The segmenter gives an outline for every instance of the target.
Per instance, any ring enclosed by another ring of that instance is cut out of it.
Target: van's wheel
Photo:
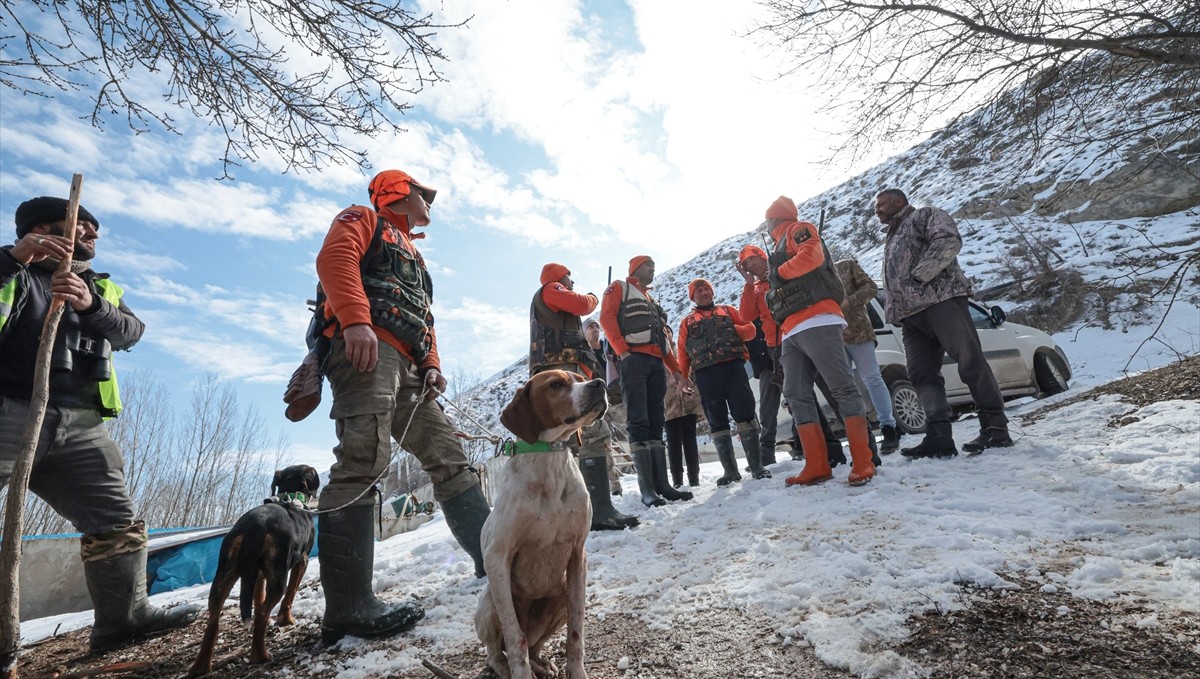
[[[1058,357],[1047,352],[1038,352],[1034,358],[1034,372],[1037,386],[1044,397],[1061,393],[1069,388],[1065,377],[1066,370]]]
[[[893,404],[893,413],[898,425],[905,434],[917,434],[924,433],[926,428],[926,415],[915,387],[908,381],[904,379],[895,379],[888,384]]]

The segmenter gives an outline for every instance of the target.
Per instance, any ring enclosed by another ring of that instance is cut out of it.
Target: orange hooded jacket
[[[622,285],[632,285],[649,298],[653,299],[647,289],[642,286],[636,277],[630,275],[624,282],[615,281],[606,288],[601,305],[600,323],[606,337],[612,348],[615,355],[619,356],[626,351],[650,355],[662,359],[669,370],[678,373],[679,369],[676,359],[669,352],[665,355],[660,347],[653,345],[629,346],[621,333],[618,320],[618,313],[623,300],[624,289]]]
[[[820,236],[816,226],[808,222],[789,221],[777,225],[772,232],[772,239],[778,244],[782,238],[789,258],[779,267],[778,274],[785,279],[795,279],[821,266],[825,259]],[[791,314],[780,325],[780,336],[784,335],[804,321],[822,314],[832,314],[843,316],[840,305],[832,299],[824,299],[809,307]]]
[[[711,309],[704,309],[694,308],[680,323],[677,346],[679,358],[679,370],[682,375],[688,376],[691,369],[691,360],[686,347],[689,333],[688,329],[689,321],[695,317],[706,318],[714,314],[723,313],[729,316],[740,339],[744,342],[752,340],[757,332],[751,321],[745,321],[737,309],[730,305],[716,305]],[[743,357],[748,356],[748,352],[743,349]]]

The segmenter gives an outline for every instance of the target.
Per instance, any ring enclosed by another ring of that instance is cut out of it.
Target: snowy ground
[[[798,472],[801,463],[787,462],[774,466],[775,478],[716,489],[717,464],[704,465],[695,500],[649,510],[638,503],[635,478],[627,477],[619,508],[642,519],[640,528],[620,533],[594,533],[588,538],[590,614],[633,613],[654,629],[671,626],[695,609],[731,608],[756,611],[772,619],[783,643],[808,643],[823,662],[863,676],[920,676],[920,666],[890,650],[905,639],[909,615],[937,606],[950,611],[963,604],[956,583],[1005,588],[1015,573],[1044,583],[1043,591],[1068,591],[1079,598],[1143,598],[1156,613],[1128,624],[1148,625],[1179,612],[1200,614],[1200,402],[1168,400],[1135,410],[1140,420],[1114,429],[1105,424],[1134,409],[1111,396],[1067,406],[1030,425],[1020,425],[1017,417],[1114,377],[1142,336],[1106,333],[1102,341],[1059,337],[1080,375],[1069,392],[1048,401],[1021,400],[1008,409],[1017,446],[971,458],[912,462],[890,455],[873,483],[858,489],[845,484],[846,467],[837,468],[834,481],[815,488],[785,488],[782,477]],[[337,671],[337,677],[420,676],[420,656],[476,651],[472,617],[482,586],[440,517],[413,532],[377,545],[376,589],[388,598],[418,597],[428,613],[411,635],[374,644],[348,639],[355,652],[313,656],[309,669]],[[26,622],[21,629],[26,642],[91,623],[89,613]],[[1186,336],[1200,330],[1200,310],[1189,306],[1172,314],[1170,327]],[[297,616],[319,616],[324,605],[319,593],[309,587],[296,605]],[[157,604],[183,600],[204,602],[207,586],[154,597]],[[977,421],[968,418],[954,426],[959,442],[973,437]],[[411,638],[425,640],[430,650],[415,651]]]

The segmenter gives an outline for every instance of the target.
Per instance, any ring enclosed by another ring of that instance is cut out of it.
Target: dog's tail
[[[244,535],[236,566],[240,580],[240,591],[239,600],[240,616],[243,623],[250,621],[253,615],[254,590],[260,574],[260,570],[264,565],[263,561],[264,533],[255,531],[249,531]]]

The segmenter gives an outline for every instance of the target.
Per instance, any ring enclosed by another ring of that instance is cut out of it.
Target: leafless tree
[[[1142,82],[1173,83],[1160,93],[1166,105],[1132,113],[1117,134],[1134,136],[1168,123],[1194,128],[1200,115],[1200,0],[1132,0],[1116,3],[1099,0],[928,0],[760,0],[769,17],[752,31],[789,57],[790,66],[783,76],[815,72],[830,104],[823,106],[848,121],[851,134],[838,150],[859,158],[887,143],[904,142],[946,126],[956,115],[1000,101],[1005,92],[1018,88],[1016,101],[1026,109],[1004,112],[1033,126],[1049,101],[1076,94],[1061,87],[1063,74],[1102,69],[1113,90]],[[1114,103],[1103,91],[1077,99],[1073,113],[1084,125],[1089,112]]]
[[[93,102],[89,121],[101,128],[109,116],[123,117],[135,132],[157,125],[178,133],[176,113],[180,108],[212,123],[225,134],[224,174],[241,161],[256,161],[265,150],[278,155],[290,168],[315,169],[331,161],[364,164],[364,152],[347,146],[345,136],[399,133],[398,116],[411,106],[408,100],[427,85],[443,80],[437,66],[446,58],[432,42],[438,31],[466,23],[440,24],[430,15],[412,13],[400,0],[35,0],[0,0],[0,86],[38,97],[73,91],[86,92]]]

